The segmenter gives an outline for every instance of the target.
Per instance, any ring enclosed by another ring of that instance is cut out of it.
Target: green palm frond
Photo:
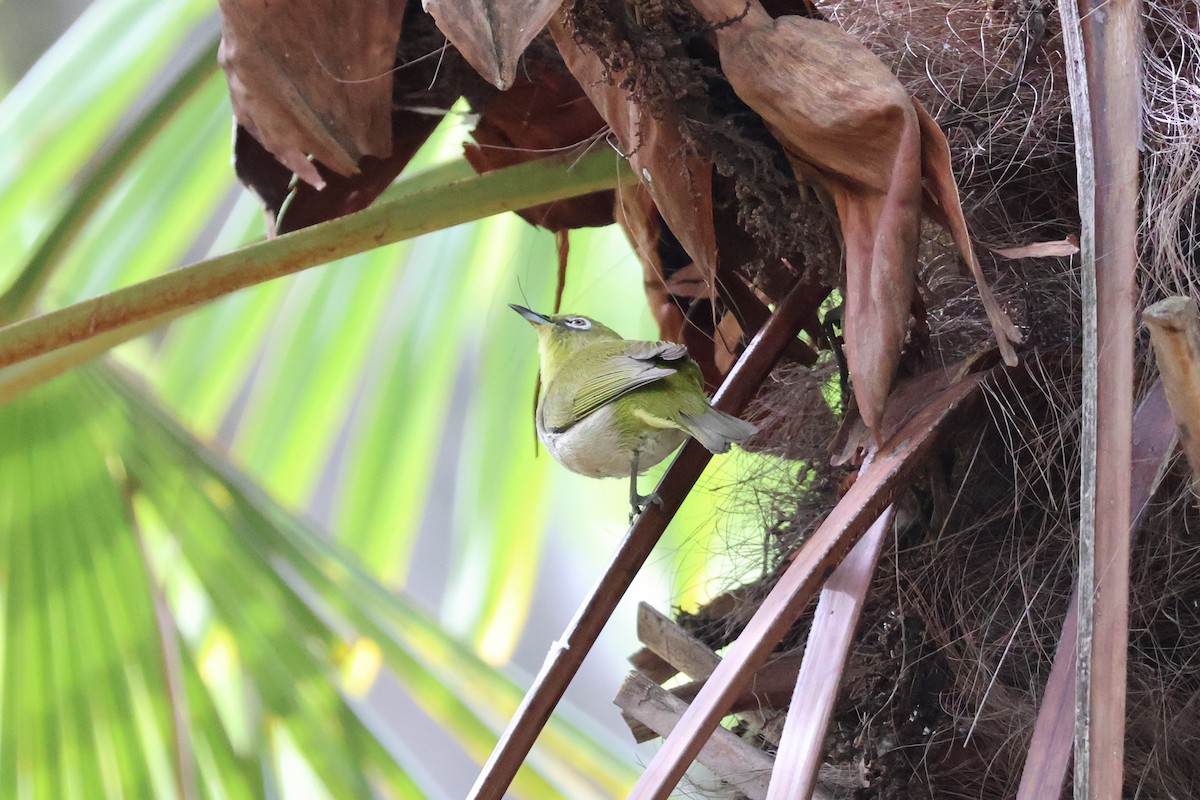
[[[520,699],[519,687],[443,632],[422,610],[380,587],[347,554],[269,499],[265,493],[187,433],[124,377],[107,368],[53,380],[0,410],[6,541],[3,738],[5,796],[18,796],[27,783],[35,797],[87,797],[96,785],[112,796],[170,796],[191,776],[203,794],[255,797],[264,794],[283,760],[281,748],[293,748],[333,797],[368,796],[367,775],[400,797],[423,788],[423,767],[378,734],[381,722],[352,687],[346,670],[362,650],[376,651],[425,712],[479,759],[485,757],[500,727]],[[629,782],[629,769],[575,725],[552,731],[517,791],[523,796],[610,796]]]
[[[466,227],[458,222],[627,180],[612,155],[594,155],[575,172],[536,163],[478,180],[458,155],[464,127],[454,114],[367,215],[264,242],[261,212],[228,168],[229,102],[214,63],[210,4],[191,1],[99,0],[0,103],[0,129],[9,143],[0,163],[0,323],[59,309],[0,330],[0,349],[73,330],[70,344],[0,369],[0,797],[109,797],[440,796],[446,785],[417,750],[422,725],[435,725],[475,763],[485,759],[529,679],[505,668],[528,618],[553,521],[611,517],[614,536],[624,519],[621,489],[579,481],[536,455],[530,414],[536,354],[527,328],[504,307],[513,298],[548,307],[554,291],[554,237],[505,214]],[[635,777],[628,749],[579,715],[549,728],[514,788],[521,797],[607,797],[622,794]],[[609,287],[640,287],[640,267],[618,231],[575,233],[566,296],[630,335],[653,335],[648,311]],[[177,301],[193,277],[210,278],[220,269],[241,287],[248,269],[284,275],[299,242],[351,254],[327,266],[241,289],[199,307]],[[446,548],[439,613],[428,612],[402,589],[431,530]],[[380,248],[356,226],[373,215],[425,216],[422,235]],[[400,721],[374,694],[385,683],[406,693],[423,716]],[[98,306],[128,310],[142,321],[100,332],[86,323]],[[611,539],[568,533],[591,560],[610,549]],[[716,500],[704,497],[681,537],[702,529]],[[677,546],[668,564],[694,563],[694,551]],[[168,313],[142,313],[169,296],[178,303]]]

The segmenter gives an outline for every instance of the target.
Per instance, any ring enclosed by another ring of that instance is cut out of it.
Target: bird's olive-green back
[[[665,342],[644,342],[619,339],[600,339],[580,347],[564,359],[547,382],[540,408],[541,423],[549,431],[566,430],[593,412],[621,398],[630,397],[630,401],[621,403],[620,410],[631,414],[637,411],[672,424],[678,422],[680,413],[701,414],[707,407],[699,368],[688,356],[683,345]],[[633,419],[625,421],[633,425],[646,425],[644,421]]]

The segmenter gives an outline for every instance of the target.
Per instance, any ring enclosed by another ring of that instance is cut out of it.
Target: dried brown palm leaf
[[[347,5],[323,0],[300,0],[282,5],[261,0],[221,0],[222,20],[221,64],[227,75],[235,118],[248,132],[292,172],[319,189],[325,181],[311,160],[316,160],[340,175],[354,175],[363,156],[389,157],[392,149],[391,121],[392,85],[389,70],[393,66],[406,0]]]
[[[434,18],[446,37],[481,76],[501,90],[507,90],[514,84],[518,60],[561,4],[561,0],[424,0],[424,7]]]
[[[1024,245],[1009,247],[987,247],[995,254],[1008,259],[1013,259],[1066,257],[1078,254],[1079,250],[1078,236],[1068,236],[1061,240],[1035,242]]]
[[[623,228],[643,266],[644,290],[651,310],[663,338],[672,341],[683,341],[685,321],[682,309],[672,298],[677,297],[699,299],[711,296],[711,289],[693,263],[689,264],[667,276],[660,247],[663,222],[648,189],[642,184],[618,194],[615,215],[617,221]]]
[[[497,94],[481,112],[479,121],[471,133],[475,143],[465,145],[465,156],[478,173],[544,157],[548,154],[577,148],[582,152],[593,147],[607,147],[599,140],[607,125],[588,100],[579,84],[566,69],[553,48],[540,46],[527,52],[522,73],[507,91]],[[614,192],[605,191],[517,212],[526,220],[554,231],[611,224],[614,220]]]
[[[786,151],[797,173],[823,186],[834,200],[842,228],[846,262],[845,350],[860,412],[870,428],[877,429],[906,334],[914,286],[921,206],[920,137],[916,114],[904,89],[880,60],[835,26],[802,17],[771,18],[758,4],[704,0],[694,4],[716,29],[722,68],[736,94],[761,116]]]
[[[972,244],[961,205],[957,185],[952,172],[949,145],[940,128],[919,101],[913,99],[920,129],[922,172],[925,188],[925,208],[935,220],[952,234],[960,255],[970,270],[994,333],[1001,355],[1008,366],[1016,366],[1017,360],[1013,345],[1022,341],[1021,335],[997,301],[987,283]]]
[[[691,150],[680,133],[676,114],[668,113],[652,116],[622,84],[623,74],[606,68],[596,53],[585,50],[575,39],[565,14],[561,12],[551,19],[550,30],[568,67],[608,125],[671,231],[694,261],[710,287],[710,297],[715,297],[717,261],[716,237],[713,224],[712,163]]]
[[[688,309],[711,309],[710,300],[714,292],[713,283],[681,249],[644,184],[618,192],[615,214],[616,221],[622,226],[643,266],[643,289],[663,339],[684,343],[693,359],[700,365],[706,384],[710,389],[719,385],[728,368],[719,366],[713,319],[705,314],[689,313]]]
[[[914,296],[917,253],[925,181],[940,219],[946,221],[978,282],[1007,362],[1016,361],[1009,341],[1021,338],[984,285],[966,231],[943,137],[922,124],[922,113],[889,69],[859,42],[832,24],[790,15],[773,19],[755,0],[697,0],[693,4],[715,28],[722,68],[736,94],[761,117],[785,149],[798,174],[823,187],[835,201],[842,229],[846,260],[845,349],[861,416],[876,433],[898,364]]]
[[[435,59],[427,57],[445,41],[429,16],[420,13],[407,15],[398,48],[394,54],[395,69],[386,70],[374,83],[387,87],[391,100],[391,150],[387,156],[363,155],[352,174],[341,174],[318,161],[308,162],[320,178],[319,184],[296,180],[293,172],[239,124],[235,136],[234,162],[238,178],[262,200],[266,210],[269,235],[282,234],[361,210],[373,202],[402,171],[462,94],[469,94],[475,102],[486,99],[496,91],[479,79],[452,50]]]

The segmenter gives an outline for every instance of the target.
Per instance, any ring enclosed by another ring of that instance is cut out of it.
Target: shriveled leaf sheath
[[[623,74],[607,71],[596,53],[584,50],[575,40],[564,13],[560,12],[550,20],[550,31],[568,67],[611,129],[639,179],[668,226],[697,265],[715,298],[717,259],[716,235],[713,223],[712,162],[689,152],[679,131],[678,118],[669,114],[663,119],[656,119],[635,100],[629,90],[621,87]]]
[[[296,0],[277,4],[267,0],[221,0],[222,20],[221,63],[226,72],[236,120],[289,169],[318,189],[325,185],[310,156],[341,175],[355,174],[358,160],[367,154],[386,158],[391,152],[392,69],[406,0],[382,0],[378,2],[342,3],[331,0]]]
[[[424,0],[423,6],[434,18],[439,28],[478,73],[501,90],[506,90],[513,84],[519,59],[532,40],[538,35],[561,4],[561,0]]]
[[[934,220],[951,232],[961,257],[966,263],[974,279],[1003,359],[1008,366],[1016,366],[1017,358],[1012,344],[1021,342],[1023,338],[995,298],[984,276],[968,232],[955,180],[952,173],[949,144],[937,123],[917,100],[913,99],[913,105],[917,113],[921,132],[922,174],[925,181],[926,209]],[[1077,247],[1065,254],[1079,251]]]
[[[771,18],[759,5],[751,4],[740,21],[717,30],[722,68],[739,97],[762,116],[772,134],[781,142],[798,173],[823,186],[834,199],[841,224],[846,256],[846,353],[860,412],[870,428],[877,428],[894,375],[906,332],[914,286],[921,207],[920,135],[916,115],[905,89],[880,60],[857,41],[829,23],[798,17]],[[717,3],[704,3],[713,21]]]

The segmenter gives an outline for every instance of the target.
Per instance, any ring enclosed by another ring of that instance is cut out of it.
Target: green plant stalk
[[[197,55],[153,106],[144,113],[110,152],[97,160],[94,167],[28,259],[11,285],[0,296],[0,324],[7,324],[31,313],[42,291],[53,275],[63,256],[110,191],[154,138],[217,70],[217,42],[213,41]]]
[[[265,241],[27,320],[0,328],[0,368],[46,356],[37,369],[38,383],[203,304],[248,287],[361,252],[495,214],[633,184],[637,179],[625,163],[605,151],[584,156],[556,155],[387,199],[365,210]],[[0,369],[0,399],[12,395],[9,370]]]

